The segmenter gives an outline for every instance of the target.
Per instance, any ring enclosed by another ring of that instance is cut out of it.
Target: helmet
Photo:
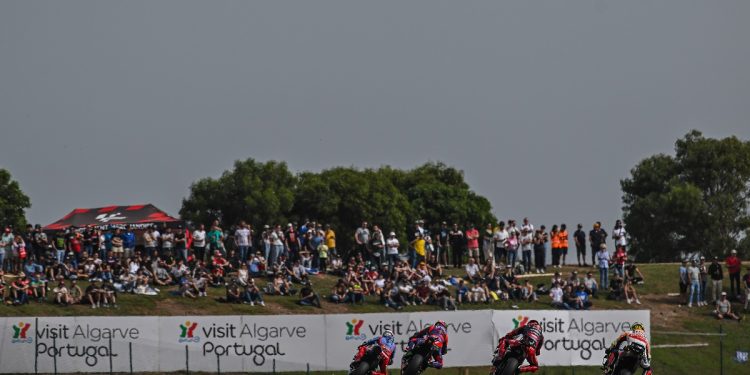
[[[385,330],[382,335],[382,337],[392,340],[393,340],[394,333],[390,330]]]
[[[635,322],[631,324],[631,331],[635,332],[637,331],[641,331],[641,332],[645,331],[645,327],[644,327],[643,323],[637,322]]]
[[[443,320],[439,320],[433,325],[437,327],[438,326],[442,326],[444,328],[448,327],[446,325],[446,324]]]
[[[540,327],[540,323],[536,320],[531,320],[526,323],[526,326],[531,327],[535,327],[539,328]]]

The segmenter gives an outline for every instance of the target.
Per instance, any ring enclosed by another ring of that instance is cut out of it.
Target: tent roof
[[[180,220],[170,216],[157,208],[151,204],[145,204],[143,205],[117,206],[111,206],[95,208],[77,208],[72,211],[62,218],[44,227],[43,230],[61,230],[72,226],[77,227],[92,226],[105,227],[134,224],[147,224],[179,222]]]

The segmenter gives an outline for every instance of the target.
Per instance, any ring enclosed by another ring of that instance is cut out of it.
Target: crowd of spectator
[[[744,310],[747,311],[750,304],[750,267],[747,268],[747,272],[741,276],[742,265],[736,250],[731,250],[724,262],[729,280],[729,294],[724,289],[724,268],[718,256],[714,256],[709,265],[703,255],[693,259],[684,259],[679,269],[679,285],[680,293],[688,308],[695,306],[714,306],[714,315],[719,319],[730,319],[741,321],[743,317],[732,310],[731,301],[744,301]]]
[[[416,221],[408,239],[399,239],[393,230],[386,235],[379,226],[363,222],[352,235],[354,247],[343,252],[337,247],[336,234],[330,225],[307,221],[301,224],[267,225],[257,231],[243,221],[227,231],[216,221],[209,225],[135,228],[126,226],[108,229],[94,227],[74,228],[56,232],[45,232],[38,226],[16,231],[8,226],[0,239],[0,298],[11,304],[50,301],[63,305],[82,303],[95,308],[117,306],[117,293],[152,295],[166,292],[192,299],[207,297],[209,293],[220,302],[265,306],[264,295],[295,296],[300,304],[321,307],[321,302],[361,304],[368,300],[398,310],[410,305],[433,305],[446,310],[454,310],[465,304],[535,301],[541,296],[549,296],[554,307],[564,309],[588,309],[597,297],[641,304],[636,287],[644,282],[643,274],[627,255],[627,234],[619,219],[611,232],[616,251],[609,253],[606,243],[608,235],[598,221],[587,234],[580,223],[570,239],[566,224],[536,228],[525,217],[519,226],[514,220],[487,225],[482,233],[472,225],[460,226],[443,222],[429,231],[422,221]],[[714,304],[720,302],[721,268],[705,267],[702,260],[695,270],[685,266],[680,269],[682,291],[689,297],[688,306],[705,304],[708,275],[712,278]],[[589,267],[586,253],[590,248],[591,266],[598,270],[598,279],[590,269],[580,277],[576,271],[563,278],[559,271],[568,261],[568,245],[571,241],[575,246],[578,267]],[[339,279],[330,291],[316,291],[313,285],[317,274],[335,275]],[[739,292],[738,262],[728,259],[732,295]],[[542,274],[550,267],[556,271],[548,283]],[[77,285],[79,281],[87,281],[84,291]],[[742,281],[750,288],[750,275]],[[548,249],[552,255],[549,265],[546,258]],[[723,309],[722,316],[732,316]]]

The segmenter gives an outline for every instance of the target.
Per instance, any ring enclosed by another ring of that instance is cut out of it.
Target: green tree
[[[644,159],[633,168],[629,178],[622,180],[624,220],[632,239],[632,247],[638,259],[644,261],[668,261],[677,260],[683,252],[687,253],[700,252],[706,255],[724,255],[729,249],[736,248],[750,226],[748,207],[750,196],[750,143],[741,141],[735,137],[720,139],[705,138],[699,131],[692,131],[675,143],[675,157],[661,154]]]
[[[389,179],[372,169],[358,170],[354,168],[337,167],[317,173],[307,172],[300,174],[294,209],[295,217],[301,220],[308,218],[332,225],[337,234],[337,247],[345,252],[353,248],[355,229],[364,221],[379,225],[386,235],[390,231],[395,231],[400,237],[404,238],[410,205],[406,198]]]
[[[26,225],[25,210],[31,207],[30,199],[22,191],[18,182],[12,179],[10,172],[5,169],[0,169],[0,226],[4,227],[10,225],[20,229]]]
[[[289,217],[294,201],[294,195],[297,179],[289,170],[285,163],[272,161],[261,163],[251,159],[236,161],[232,171],[226,171],[218,179],[204,178],[191,185],[189,198],[183,199],[180,215],[185,219],[205,224],[217,218],[225,226],[235,224],[242,220],[257,226],[267,223],[284,223]]]

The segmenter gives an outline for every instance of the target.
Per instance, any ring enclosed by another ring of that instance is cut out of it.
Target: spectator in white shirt
[[[617,220],[614,228],[612,234],[613,238],[615,242],[616,249],[622,248],[625,250],[627,243],[627,233],[621,221],[622,220]]]
[[[608,276],[610,258],[610,255],[605,244],[602,243],[599,250],[596,255],[600,276],[599,285],[607,286],[609,279]]]
[[[239,250],[239,257],[242,262],[246,261],[249,253],[251,241],[251,232],[247,225],[244,221],[241,221],[239,226],[234,235],[235,244]]]
[[[206,234],[205,228],[204,224],[200,224],[198,228],[194,231],[192,235],[193,239],[192,245],[194,252],[197,263],[205,260]]]
[[[481,280],[481,276],[478,265],[476,263],[475,259],[471,256],[468,263],[465,267],[466,275],[467,280],[470,281],[475,282],[479,281],[480,278]]]

